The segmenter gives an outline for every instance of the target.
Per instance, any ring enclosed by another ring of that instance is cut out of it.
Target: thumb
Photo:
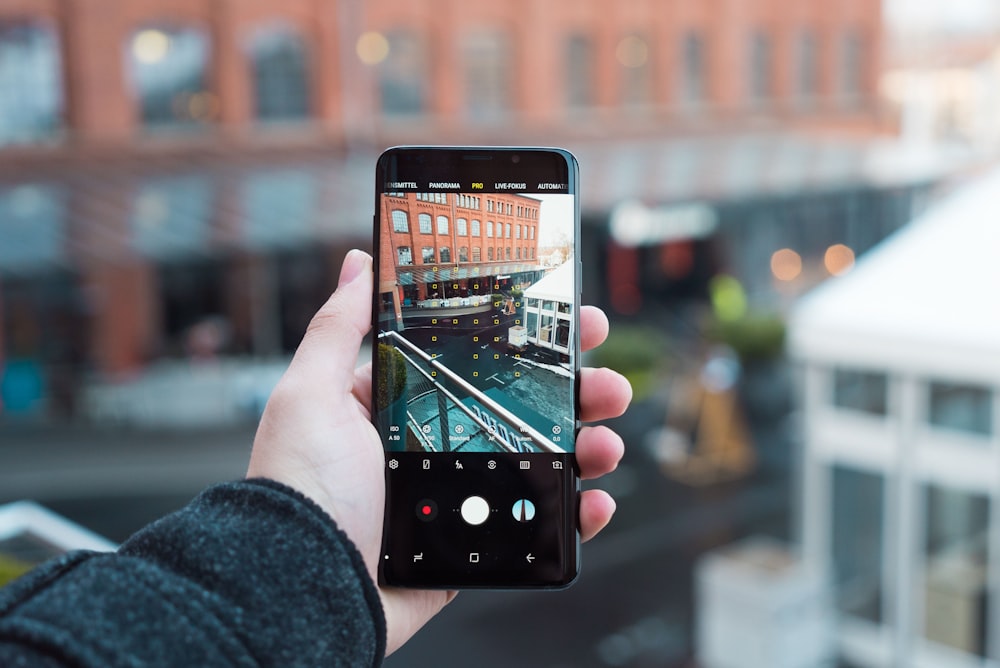
[[[371,326],[372,292],[372,258],[365,252],[355,249],[347,254],[342,265],[337,289],[311,320],[292,363],[305,365],[318,372],[325,383],[342,381],[349,390],[354,378],[353,374],[362,341]]]

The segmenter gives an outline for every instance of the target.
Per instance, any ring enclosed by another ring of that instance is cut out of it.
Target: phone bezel
[[[390,147],[380,155],[376,167],[375,214],[373,229],[375,285],[372,297],[372,325],[374,333],[378,331],[380,298],[379,292],[382,194],[393,191],[385,187],[387,183],[400,181],[400,174],[410,174],[417,170],[440,170],[434,177],[443,180],[463,169],[475,169],[476,164],[488,164],[492,180],[531,180],[527,176],[541,174],[552,180],[557,171],[543,165],[547,162],[565,169],[567,193],[574,196],[574,272],[577,306],[574,310],[573,360],[576,380],[573,384],[573,402],[575,433],[580,428],[579,390],[581,355],[579,328],[579,310],[582,267],[580,256],[581,220],[579,194],[579,170],[576,158],[568,151],[558,148],[522,146],[417,146]],[[579,498],[580,480],[575,454],[575,434],[574,447],[562,477],[562,484],[567,493],[566,527],[561,531],[572,544],[566,546],[562,575],[558,580],[543,584],[520,582],[469,582],[456,576],[455,581],[431,583],[417,579],[410,581],[385,577],[384,560],[380,559],[379,577],[381,582],[392,586],[451,589],[562,589],[571,585],[578,577],[580,570]],[[389,508],[391,478],[386,467],[386,510],[384,518],[382,555],[386,555],[387,545],[390,541]],[[379,373],[377,346],[372,347],[373,388]],[[527,188],[517,192],[529,195],[538,189]],[[383,446],[386,461],[391,452]],[[377,409],[373,406],[373,420]]]

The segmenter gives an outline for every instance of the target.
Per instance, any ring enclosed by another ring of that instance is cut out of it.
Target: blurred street
[[[4,425],[0,430],[3,452],[0,470],[0,503],[22,500],[34,500],[116,542],[120,542],[146,523],[183,505],[202,489],[211,483],[239,478],[245,475],[254,432],[252,425],[197,431],[158,431],[103,428],[14,425]]]
[[[789,530],[789,477],[776,462],[743,480],[695,488],[667,479],[643,443],[650,428],[651,408],[639,405],[628,415],[611,423],[625,438],[628,453],[617,471],[600,482],[618,500],[618,510],[609,530],[584,547],[582,577],[568,590],[560,592],[465,592],[409,644],[386,663],[391,667],[422,665],[467,666],[471,656],[481,668],[514,666],[688,666],[692,651],[692,564],[702,552],[754,533],[786,538]],[[171,431],[41,427],[5,425],[0,433],[4,448],[4,466],[0,468],[0,503],[30,498],[119,543],[143,525],[179,507],[209,484],[243,476],[255,428],[250,424],[223,429]],[[770,450],[774,459],[787,461],[787,443],[779,433],[760,448]]]

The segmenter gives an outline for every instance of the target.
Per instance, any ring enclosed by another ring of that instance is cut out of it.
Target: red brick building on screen
[[[497,193],[462,194],[456,193],[390,193],[382,196],[381,222],[382,247],[380,251],[379,291],[387,305],[391,302],[400,317],[405,309],[424,310],[429,308],[474,306],[476,296],[488,296],[535,280],[542,272],[538,255],[541,202],[529,196]]]

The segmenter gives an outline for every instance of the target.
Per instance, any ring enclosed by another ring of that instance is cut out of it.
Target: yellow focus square
[[[474,342],[478,342],[479,341],[479,337],[478,336],[474,336],[473,339]]]
[[[498,355],[500,354],[494,354],[494,359],[497,360],[498,360],[500,356]]]
[[[516,377],[520,377],[521,373],[519,371],[515,371],[514,376]]]
[[[473,359],[477,359],[479,358],[479,354],[478,353],[474,353],[473,355]]]
[[[436,325],[438,322],[436,318],[432,319],[432,324]]]
[[[431,339],[434,342],[438,341],[437,340],[437,336],[435,335],[433,335]]]
[[[478,377],[479,373],[478,371],[474,371],[473,374],[474,377]]]

